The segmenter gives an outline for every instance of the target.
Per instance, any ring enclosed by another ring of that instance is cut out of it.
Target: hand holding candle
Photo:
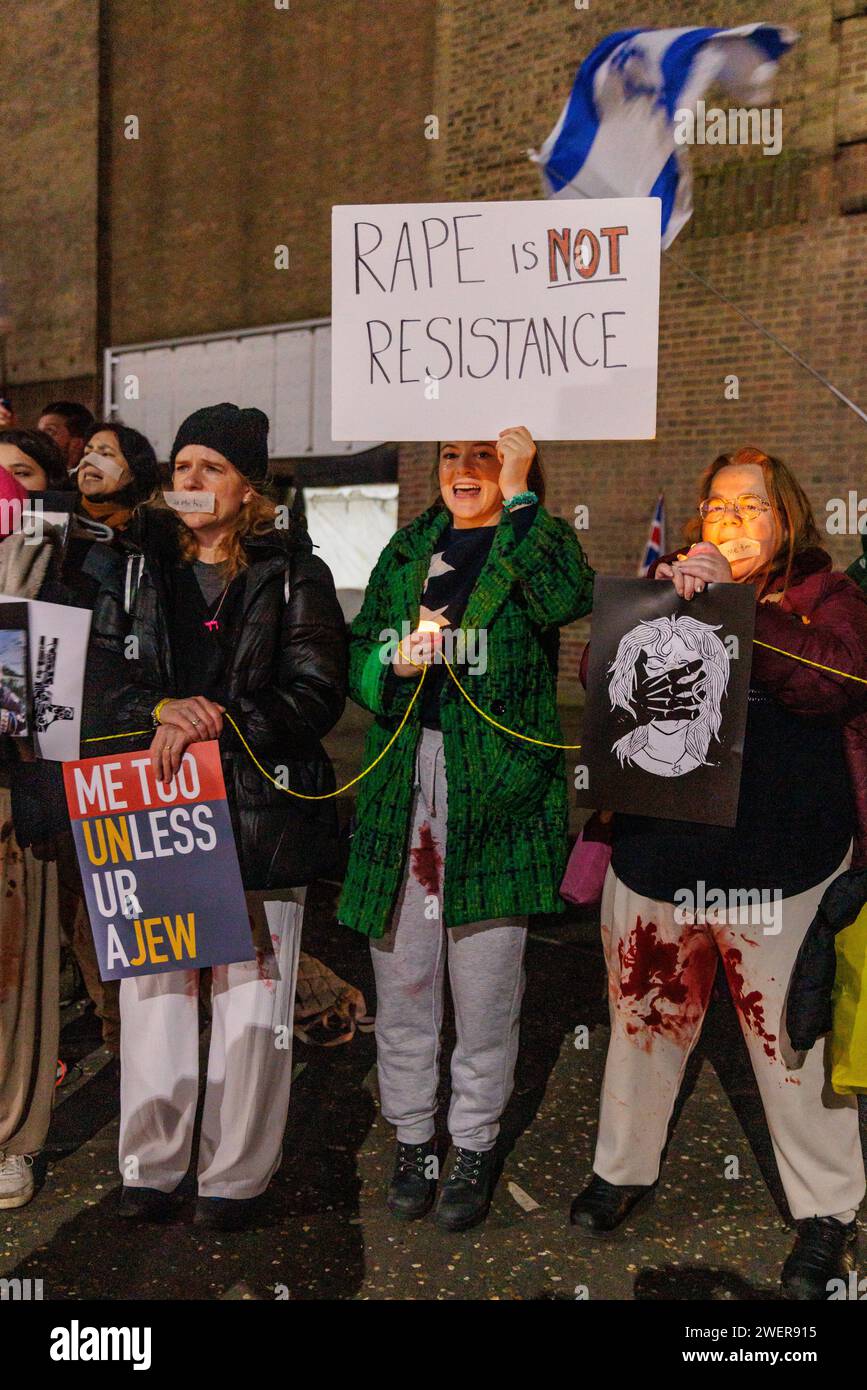
[[[398,676],[405,677],[417,676],[423,666],[431,664],[442,647],[442,636],[440,624],[424,618],[419,623],[418,627],[399,643],[393,659],[393,669]]]

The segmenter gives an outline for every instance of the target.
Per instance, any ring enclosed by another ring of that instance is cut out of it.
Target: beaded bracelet
[[[512,498],[503,501],[503,509],[510,511],[520,506],[538,502],[538,495],[532,491],[525,491],[514,495]]]

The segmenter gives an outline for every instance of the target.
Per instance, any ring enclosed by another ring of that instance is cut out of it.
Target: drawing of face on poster
[[[596,576],[585,700],[581,729],[581,748],[574,771],[577,804],[627,815],[724,826],[736,824],[747,713],[756,599],[752,585],[716,582],[690,600],[679,598],[671,582]]]
[[[725,646],[717,634],[719,627],[684,615],[649,619],[632,628],[621,638],[615,659],[611,664],[608,691],[612,712],[620,708],[635,720],[635,727],[614,742],[612,749],[622,765],[628,762],[660,777],[677,777],[713,762],[710,745],[717,740],[722,720],[722,704],[729,682],[729,657]]]

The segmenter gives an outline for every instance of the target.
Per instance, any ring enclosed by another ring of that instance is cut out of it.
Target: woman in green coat
[[[360,784],[356,828],[340,908],[341,921],[370,937],[377,992],[378,1075],[383,1114],[397,1129],[397,1156],[387,1201],[392,1211],[409,1219],[423,1216],[434,1202],[438,1167],[433,1141],[446,963],[457,1022],[449,1127],[456,1155],[450,1178],[440,1192],[435,1219],[450,1230],[468,1229],[486,1217],[492,1193],[492,1154],[503,1110],[512,1090],[524,980],[523,961],[528,914],[562,910],[558,889],[566,857],[567,787],[562,751],[544,745],[564,743],[556,703],[559,628],[590,611],[593,577],[571,525],[545,510],[543,477],[534,442],[525,427],[501,431],[498,441],[442,443],[439,450],[438,497],[430,507],[389,541],[371,576],[362,608],[351,629],[350,694],[375,716],[366,744],[365,767],[385,749],[411,704],[407,723],[391,749]],[[463,697],[441,659],[448,657],[464,689],[488,720]],[[513,737],[489,721],[526,736]]]

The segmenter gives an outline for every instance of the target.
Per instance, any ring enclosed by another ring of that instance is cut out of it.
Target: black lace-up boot
[[[394,1171],[387,1195],[387,1205],[392,1212],[407,1219],[418,1219],[424,1216],[433,1205],[437,1182],[438,1168],[434,1139],[423,1144],[415,1145],[398,1142],[397,1146]]]
[[[832,1280],[842,1280],[846,1285],[850,1271],[854,1270],[857,1241],[857,1221],[845,1224],[830,1216],[815,1216],[798,1222],[795,1244],[783,1267],[781,1275],[781,1290],[785,1299],[810,1301],[827,1300],[834,1290],[828,1286]]]
[[[451,1231],[463,1231],[480,1224],[486,1217],[490,1207],[493,1189],[493,1151],[479,1152],[457,1147],[451,1173],[441,1192],[435,1215],[436,1223]]]

